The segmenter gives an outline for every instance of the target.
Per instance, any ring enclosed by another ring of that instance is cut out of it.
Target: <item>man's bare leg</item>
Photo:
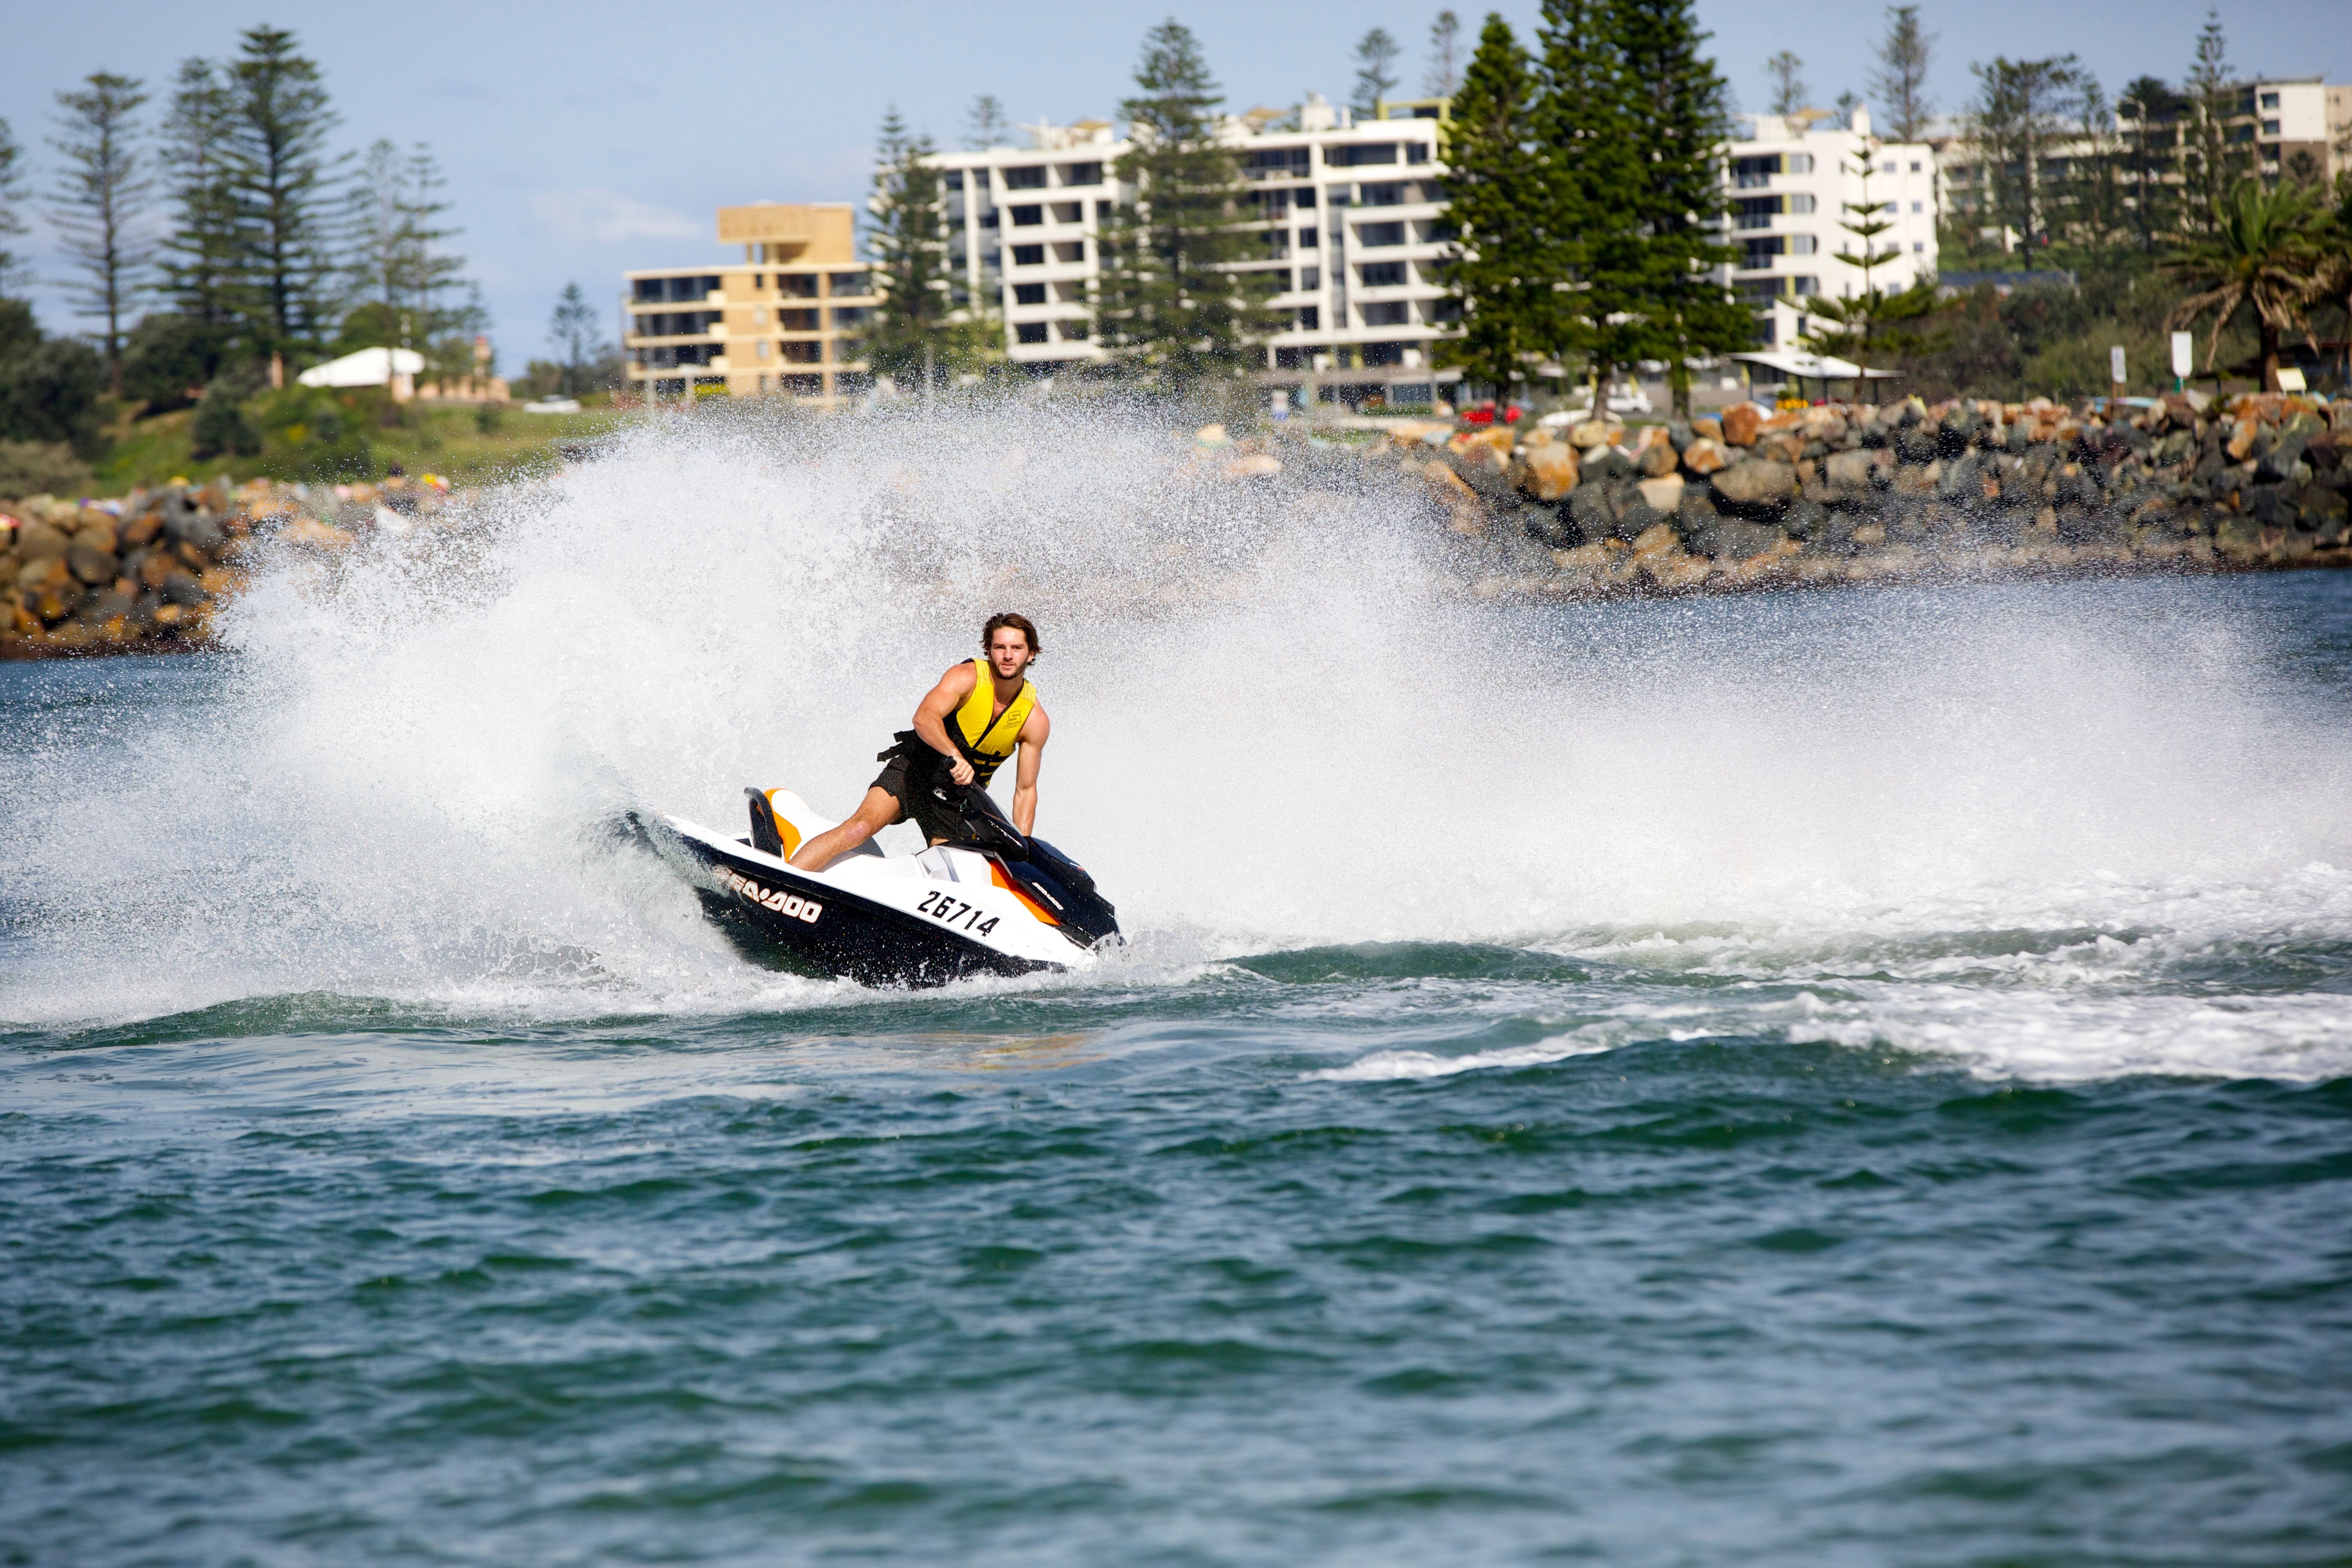
[[[900,809],[898,800],[887,792],[877,786],[870,787],[856,814],[849,819],[803,843],[787,863],[803,870],[821,871],[841,856],[857,848],[882,828],[898,820]]]

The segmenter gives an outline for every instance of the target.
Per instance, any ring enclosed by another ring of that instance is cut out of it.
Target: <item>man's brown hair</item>
[[[1042,647],[1036,628],[1027,617],[1015,612],[998,613],[988,619],[982,630],[981,644],[984,653],[991,647],[994,632],[1007,627],[1022,631],[1033,658],[1042,653]]]

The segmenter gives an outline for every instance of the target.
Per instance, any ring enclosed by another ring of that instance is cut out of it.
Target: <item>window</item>
[[[1015,325],[1016,342],[1024,344],[1045,343],[1048,340],[1049,326],[1045,322],[1025,322]]]
[[[1019,305],[1042,305],[1046,303],[1046,286],[1043,283],[1020,283],[1013,286],[1014,302]]]
[[[1098,161],[1064,165],[1062,171],[1062,184],[1074,186],[1095,185],[1102,183],[1102,165]]]
[[[2264,92],[2260,95],[2260,107],[2265,110],[2278,110],[2281,106],[2281,94],[2277,92]]]
[[[2282,135],[2282,121],[2274,119],[2264,119],[2261,124],[2262,135],[2274,137]]]
[[[1817,247],[1817,241],[1814,236],[1802,234],[1789,237],[1789,254],[1808,255],[1815,253]]]
[[[1018,266],[1039,266],[1045,264],[1044,245],[1017,245],[1013,247],[1013,265]]]
[[[1307,177],[1309,163],[1309,148],[1303,146],[1256,150],[1246,159],[1245,174],[1252,180]]]
[[[1107,222],[1111,219],[1115,211],[1116,203],[1108,200],[1103,200],[1096,202],[1096,216],[1098,222]]]
[[[1800,297],[1810,297],[1818,295],[1820,291],[1818,277],[1811,276],[1798,276],[1793,280],[1793,292]]]
[[[822,356],[822,343],[814,342],[793,342],[782,344],[780,348],[780,358],[788,363],[820,363]]]
[[[814,331],[818,330],[818,311],[812,309],[781,310],[777,312],[779,329],[788,331]]]
[[[1046,168],[1043,165],[1008,167],[1003,171],[1004,186],[1010,190],[1043,189],[1047,184]]]
[[[1320,268],[1316,267],[1307,267],[1300,269],[1299,276],[1299,288],[1303,290],[1318,289],[1321,287]]]
[[[1032,226],[1041,225],[1044,221],[1044,208],[1038,205],[1013,205],[1009,210],[1014,226]]]
[[[1313,208],[1317,205],[1315,190],[1311,186],[1293,192],[1295,205],[1302,208]]]
[[[1813,171],[1813,160],[1811,154],[1800,153],[1788,155],[1787,163],[1787,173],[1793,174],[1811,174]]]
[[[862,296],[871,291],[869,275],[864,272],[836,272],[830,275],[828,291],[831,296]]]
[[[1379,287],[1402,285],[1407,281],[1406,264],[1401,261],[1363,264],[1359,269],[1362,284],[1366,287]]]
[[[1378,223],[1360,225],[1357,231],[1359,243],[1367,248],[1406,244],[1406,226],[1402,223]]]
[[[1915,214],[1921,214],[1924,210],[1924,203],[1917,201],[1913,201],[1910,207],[1911,212]]]
[[[1816,199],[1811,194],[1791,194],[1788,198],[1788,211],[1793,215],[1810,215],[1816,211]]]
[[[1913,245],[1913,250],[1915,254],[1924,254],[1924,242],[1916,242],[1915,241]]]
[[[1297,314],[1298,331],[1319,331],[1319,307],[1311,305],[1299,308]]]
[[[1769,184],[1772,175],[1780,172],[1781,161],[1780,155],[1760,155],[1732,160],[1733,183],[1737,188],[1748,189],[1763,188]]]
[[[1368,303],[1360,307],[1363,321],[1367,327],[1403,325],[1410,323],[1410,307],[1404,301]]]
[[[1909,172],[1915,174],[1921,173],[1923,168],[1922,163],[1918,161],[1912,161],[1909,165]]]
[[[1425,143],[1413,142],[1405,144],[1406,162],[1411,164],[1424,163],[1430,162],[1430,146]]]
[[[1312,226],[1304,226],[1297,231],[1298,244],[1302,248],[1313,248],[1318,247],[1318,231]]]
[[[1782,198],[1779,196],[1737,197],[1733,204],[1733,225],[1737,229],[1762,229],[1770,227],[1774,217],[1782,211]]]
[[[1375,144],[1343,145],[1328,148],[1326,155],[1327,163],[1336,166],[1350,166],[1374,164],[1392,164],[1398,162],[1398,148],[1396,143],[1379,143]]]
[[[831,324],[836,331],[854,329],[866,323],[871,314],[870,309],[864,307],[836,308],[830,311]]]
[[[1400,342],[1366,343],[1360,348],[1361,363],[1367,368],[1402,365],[1404,362],[1404,351],[1407,345]]]
[[[763,340],[759,342],[756,346],[756,357],[764,359],[769,357],[771,353],[771,345],[769,342]]]
[[[964,190],[964,175],[961,170],[948,171],[944,175],[943,183],[946,189],[958,192]]]
[[[1396,183],[1365,184],[1361,188],[1360,205],[1370,206],[1402,205],[1405,199],[1403,184]]]
[[[1425,321],[1440,324],[1458,323],[1462,318],[1462,303],[1458,299],[1446,298],[1422,301],[1423,317]]]
[[[1768,268],[1772,266],[1772,258],[1785,252],[1785,239],[1781,237],[1750,237],[1744,241],[1744,267],[1750,269]]]

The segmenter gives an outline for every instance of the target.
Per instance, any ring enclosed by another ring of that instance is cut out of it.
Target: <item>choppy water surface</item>
[[[640,444],[455,533],[277,573],[243,605],[233,658],[0,668],[0,1559],[39,1563],[2339,1563],[2352,1526],[2352,586],[2336,575],[1870,594],[1527,612],[1458,604],[1400,498],[1188,480],[1148,423],[1111,422],[1081,457],[1008,420],[871,433],[853,456],[791,429]],[[884,994],[747,967],[677,884],[598,830],[634,803],[730,822],[745,782],[845,801],[981,611],[1011,605],[1045,624],[1040,683],[1055,720],[1039,826],[1095,868],[1136,943],[1096,976]]]

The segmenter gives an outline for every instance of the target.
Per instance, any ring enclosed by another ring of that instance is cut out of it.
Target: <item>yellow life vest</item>
[[[994,676],[986,658],[971,659],[976,679],[971,694],[956,711],[948,731],[975,772],[977,784],[986,785],[1003,761],[1013,753],[1022,729],[1037,701],[1036,688],[1024,679],[1019,692],[1000,715],[994,712]]]

